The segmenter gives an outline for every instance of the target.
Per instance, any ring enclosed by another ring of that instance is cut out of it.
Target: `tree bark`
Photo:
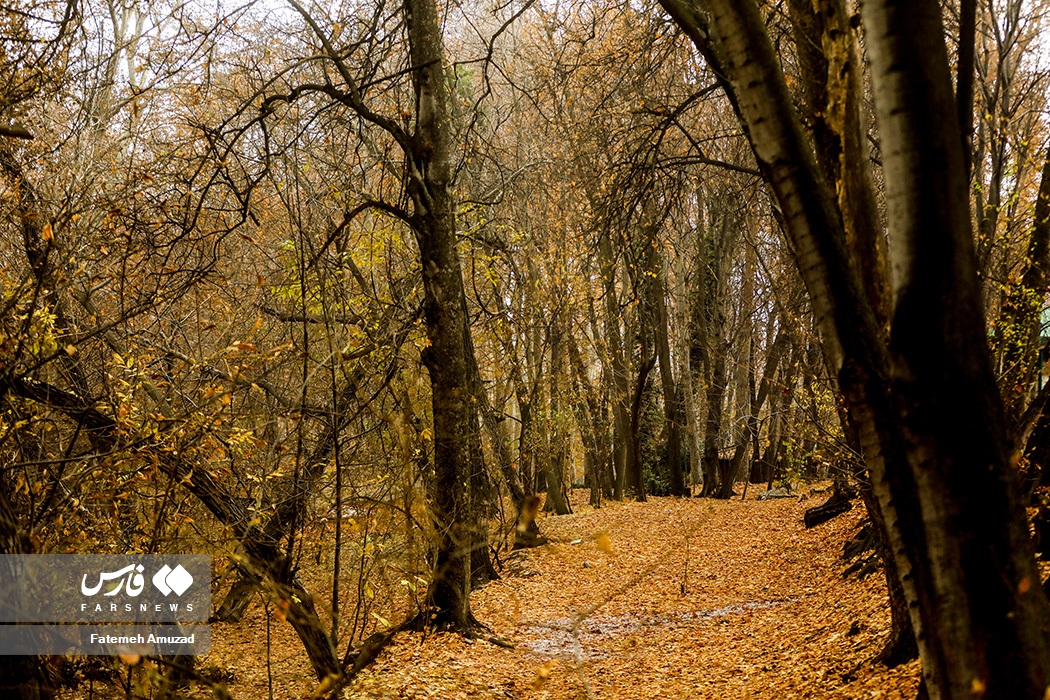
[[[846,5],[842,0],[826,0],[821,7],[799,0],[791,0],[790,9],[805,90],[803,109],[806,121],[812,125],[818,163],[836,192],[849,246],[860,266],[864,290],[881,328],[888,328],[889,297],[886,263],[887,251],[875,198],[864,125],[867,116],[861,108],[862,80],[860,72],[862,65],[856,37]],[[890,593],[893,633],[882,658],[898,663],[915,648],[912,631],[895,566],[891,562],[885,566]],[[863,501],[876,528],[885,527],[877,499],[870,497]],[[884,560],[892,559],[885,531],[877,533]],[[847,437],[856,435],[844,424]],[[854,441],[853,449],[862,450],[859,442]],[[964,77],[964,68],[960,64],[960,78]],[[972,51],[970,73],[972,89]]]
[[[641,455],[641,420],[643,409],[643,401],[647,379],[656,362],[656,353],[651,353],[647,358],[643,356],[639,366],[632,397],[630,417],[630,435],[627,471],[634,497],[639,501],[647,501],[644,480],[643,467]],[[649,350],[643,347],[643,351]]]
[[[565,363],[566,348],[564,339],[561,314],[556,312],[555,317],[551,322],[549,332],[549,345],[551,349],[551,365],[548,377],[549,403],[547,413],[548,450],[543,461],[547,493],[545,509],[560,515],[571,513],[565,482],[569,452],[566,418],[564,414],[563,387],[567,377]]]
[[[882,131],[889,228],[896,304],[890,348],[895,364],[892,391],[903,398],[900,411],[907,469],[887,469],[872,480],[881,502],[896,504],[902,538],[904,559],[912,565],[918,608],[912,614],[930,697],[971,697],[975,679],[994,697],[1039,698],[1050,681],[1050,614],[1034,563],[1005,417],[991,368],[977,276],[961,136],[955,114],[939,5],[935,1],[910,3],[908,7],[885,1],[865,3],[862,10],[871,55],[875,100]]]
[[[630,435],[630,396],[625,345],[621,331],[616,284],[616,267],[609,231],[603,231],[600,236],[598,248],[598,258],[603,289],[606,360],[606,380],[610,387],[609,391],[613,416],[613,468],[614,472],[613,499],[623,501],[627,480],[628,446]]]
[[[472,510],[472,487],[476,483],[479,431],[477,411],[473,402],[470,370],[473,352],[461,265],[457,248],[454,201],[451,189],[452,169],[451,131],[441,26],[434,0],[405,0],[404,9],[409,42],[415,100],[415,130],[408,154],[410,175],[407,188],[414,207],[413,222],[421,257],[424,292],[423,316],[429,343],[423,358],[431,379],[434,432],[435,493],[432,511],[437,541],[432,580],[426,596],[425,624],[469,633],[477,624],[470,607],[472,549],[477,546],[476,515]]]
[[[726,350],[720,342],[713,350],[714,363],[709,376],[709,382],[706,394],[706,415],[702,467],[704,481],[701,496],[712,496],[718,492],[719,478],[719,440],[721,429],[727,375],[726,366]]]
[[[915,625],[926,687],[932,698],[1041,698],[1050,679],[1050,609],[1042,592],[1019,499],[1018,478],[1010,463],[1005,419],[992,373],[978,285],[963,163],[938,2],[866,1],[862,8],[883,145],[893,284],[891,337],[887,347],[850,255],[838,205],[812,157],[757,4],[750,2],[706,1],[759,167],[774,190],[814,311],[830,365],[855,420]]]
[[[666,299],[666,282],[667,274],[663,262],[663,257],[655,247],[659,244],[654,240],[650,254],[653,260],[650,266],[655,277],[652,283],[651,301],[655,317],[654,333],[659,364],[665,416],[667,441],[666,447],[667,457],[667,467],[670,479],[672,495],[680,497],[689,494],[686,478],[687,462],[683,460],[683,434],[686,428],[686,420],[683,410],[683,401],[674,377],[670,347],[670,329]]]
[[[739,473],[739,467],[747,450],[752,448],[753,438],[757,435],[758,417],[769,394],[773,379],[779,367],[783,354],[791,346],[792,338],[782,322],[776,337],[766,353],[766,360],[759,386],[754,398],[750,403],[750,413],[747,417],[744,433],[734,453],[732,460],[735,464],[730,469],[735,473]],[[724,498],[730,498],[732,494],[732,484],[728,489],[728,494],[723,484],[723,490],[719,495]]]
[[[570,333],[566,339],[575,397],[574,409],[585,450],[591,457],[590,505],[600,507],[603,492],[607,492],[611,487],[611,453],[607,428],[602,425],[600,410],[594,389],[589,381],[579,346],[574,335]]]

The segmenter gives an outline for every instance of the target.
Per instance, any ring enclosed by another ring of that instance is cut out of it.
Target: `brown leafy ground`
[[[579,503],[574,515],[542,518],[541,527],[550,545],[511,555],[501,579],[474,593],[472,600],[477,617],[516,648],[506,649],[453,635],[405,633],[343,693],[345,698],[495,698],[562,699],[591,698],[915,698],[918,670],[916,662],[892,671],[870,663],[888,632],[889,616],[881,571],[862,580],[843,580],[842,544],[859,528],[860,508],[808,532],[802,525],[803,511],[825,497],[733,502],[652,498],[646,503],[609,503],[597,511]],[[257,606],[241,625],[214,625],[212,652],[200,660],[200,667],[219,674],[235,700],[269,698],[266,658],[270,660],[274,698],[306,698],[316,686],[299,643],[287,625],[273,621],[268,656],[265,614]]]
[[[514,556],[503,579],[476,593],[472,600],[477,616],[517,647],[512,651],[450,635],[405,635],[346,693],[349,698],[914,698],[917,685],[917,663],[892,671],[869,663],[888,631],[889,615],[881,573],[860,581],[842,579],[841,546],[857,528],[859,509],[808,532],[801,525],[803,511],[818,500],[729,501],[653,499],[646,503],[611,503],[597,511],[580,506],[575,515],[545,518],[540,525],[553,544]]]

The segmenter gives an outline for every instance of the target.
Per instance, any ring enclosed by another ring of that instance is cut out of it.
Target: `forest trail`
[[[573,515],[543,518],[540,525],[552,544],[510,556],[502,579],[473,594],[476,616],[517,648],[510,650],[449,635],[403,635],[346,693],[350,698],[910,698],[916,694],[917,662],[892,671],[870,663],[888,632],[889,616],[881,571],[860,580],[843,580],[842,545],[857,530],[862,509],[856,509],[812,531],[802,528],[802,513],[824,496],[757,501],[651,499],[646,503],[609,503],[597,511],[581,505]]]
[[[551,541],[547,546],[513,553],[503,561],[502,578],[473,593],[472,604],[478,619],[516,647],[510,650],[453,635],[404,633],[343,694],[349,699],[400,698],[453,700],[464,698],[559,700],[643,698],[780,699],[797,698],[914,698],[918,680],[918,662],[892,670],[870,663],[889,631],[889,613],[882,573],[843,580],[842,545],[860,528],[861,507],[807,532],[802,523],[805,508],[821,503],[825,496],[756,501],[752,489],[746,501],[652,498],[647,502],[607,503],[596,511],[585,504],[586,492],[574,492],[574,515],[541,517],[540,528]],[[229,671],[232,698],[267,698],[265,625],[262,609],[255,605],[243,624],[216,626],[212,652],[201,661],[204,666]],[[307,698],[315,685],[298,642],[287,625],[274,621],[270,654],[275,698]]]

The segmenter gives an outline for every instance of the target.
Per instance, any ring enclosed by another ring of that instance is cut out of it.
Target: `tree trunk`
[[[610,454],[608,441],[605,437],[608,431],[603,428],[599,414],[600,410],[586,371],[578,344],[574,335],[570,333],[566,339],[574,392],[573,406],[585,452],[589,458],[589,469],[590,505],[600,508],[603,489],[607,487]]]
[[[547,491],[545,509],[560,515],[571,513],[565,482],[569,455],[569,449],[563,398],[563,388],[567,375],[565,369],[565,341],[563,337],[562,320],[559,313],[551,322],[549,341],[551,352],[551,364],[548,380],[549,399],[547,427],[548,449],[543,461]]]
[[[672,495],[680,497],[690,494],[686,483],[688,463],[683,458],[683,435],[686,425],[682,398],[674,378],[670,347],[670,329],[666,299],[666,281],[667,275],[662,256],[656,247],[658,243],[654,240],[652,249],[648,252],[652,259],[649,267],[655,276],[651,285],[651,305],[655,316],[653,329],[660,371],[667,439],[666,448],[668,469]]]
[[[829,362],[855,420],[912,615],[927,689],[932,698],[1042,698],[1050,676],[1050,609],[1039,582],[1020,499],[1016,470],[1010,465],[1006,421],[992,373],[978,285],[966,185],[939,4],[931,0],[907,3],[867,0],[862,8],[882,139],[895,304],[888,348],[848,250],[842,219],[828,184],[816,167],[759,10],[754,1],[709,0],[712,20],[758,163],[775,194],[817,319]]]
[[[714,362],[709,375],[709,382],[706,394],[706,415],[702,466],[704,481],[701,496],[711,496],[717,494],[719,482],[719,440],[721,429],[726,379],[726,350],[721,342],[713,350]]]
[[[868,117],[861,108],[862,82],[860,71],[863,65],[846,3],[841,0],[828,0],[820,7],[798,0],[790,0],[790,10],[805,88],[804,112],[806,120],[812,127],[818,163],[837,193],[848,245],[859,263],[864,290],[881,328],[888,327],[889,301],[885,238],[879,222],[864,126]],[[884,520],[868,487],[864,504],[877,531],[890,595],[893,628],[891,638],[879,658],[892,665],[908,660],[915,654],[915,642],[901,583],[887,543]],[[843,428],[848,437],[856,437],[856,433],[844,423]],[[863,450],[857,439],[850,444],[858,452]],[[965,67],[960,63],[960,78],[965,77]],[[859,478],[866,482],[867,476],[860,473]],[[965,83],[961,80],[959,89],[965,89]],[[972,59],[970,74],[972,88]]]
[[[744,432],[733,456],[730,471],[738,473],[746,451],[753,447],[753,440],[758,431],[758,417],[766,400],[770,393],[773,378],[777,371],[782,357],[785,351],[791,344],[791,337],[782,321],[776,337],[766,353],[766,360],[761,381],[754,397],[750,404],[750,412],[747,417]],[[718,495],[723,498],[732,498],[732,484],[727,491],[723,484],[722,490]]]
[[[628,444],[630,437],[630,398],[624,340],[621,333],[616,284],[616,266],[608,231],[602,231],[599,242],[598,256],[603,289],[606,360],[606,380],[609,385],[613,416],[613,466],[614,474],[613,499],[623,501],[627,478],[628,454]]]
[[[640,363],[632,397],[630,417],[630,447],[627,471],[634,497],[639,501],[647,501],[646,497],[641,450],[641,420],[643,409],[643,400],[648,376],[656,362],[656,354],[652,353],[647,358],[643,358]],[[643,352],[649,349],[643,347]]]
[[[470,373],[473,352],[462,273],[457,249],[454,202],[451,187],[451,130],[441,28],[434,0],[406,0],[404,8],[409,40],[416,105],[415,133],[408,155],[412,161],[408,192],[414,206],[413,223],[420,251],[424,292],[423,316],[429,343],[423,358],[431,379],[433,415],[435,490],[432,512],[437,540],[433,576],[426,597],[428,625],[468,632],[476,625],[469,603],[472,552],[477,542],[471,490],[476,483],[479,429]]]
[[[906,464],[874,472],[873,484],[886,513],[895,505],[899,523],[889,523],[891,536],[900,527],[898,558],[907,593],[911,573],[918,605],[912,614],[930,697],[972,697],[976,680],[993,697],[1039,698],[1050,680],[1050,614],[1034,563],[1003,409],[992,373],[978,284],[961,136],[955,115],[939,4],[932,1],[910,3],[907,8],[885,1],[864,3],[863,16],[870,43],[875,100],[884,141],[887,202],[896,304],[890,350],[896,362],[892,392],[904,399],[899,406]]]

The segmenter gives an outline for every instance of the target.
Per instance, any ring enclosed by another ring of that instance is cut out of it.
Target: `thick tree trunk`
[[[956,112],[962,139],[962,148],[967,180],[969,180],[972,169],[973,147],[973,109],[977,0],[959,0],[959,27],[956,90]]]
[[[918,657],[918,650],[913,627],[911,621],[908,602],[901,580],[897,563],[890,548],[885,522],[881,521],[882,515],[868,481],[862,481],[860,485],[860,494],[865,505],[867,514],[872,520],[873,528],[878,541],[878,551],[883,564],[883,571],[886,582],[891,611],[891,627],[890,634],[877,657],[878,661],[891,668]]]
[[[416,103],[416,125],[409,155],[411,161],[408,193],[414,205],[413,223],[420,251],[424,293],[424,321],[429,345],[423,358],[431,379],[433,415],[435,490],[432,512],[437,540],[432,580],[426,595],[425,624],[468,632],[476,626],[469,602],[473,549],[480,544],[475,520],[485,515],[473,512],[472,491],[478,480],[479,428],[470,372],[473,352],[461,266],[458,255],[452,190],[451,133],[441,25],[434,0],[406,0],[404,8],[409,41]]]
[[[861,73],[863,65],[849,7],[844,0],[824,0],[818,4],[805,0],[789,0],[789,5],[805,98],[802,102],[805,123],[810,126],[818,164],[836,193],[848,245],[859,264],[863,288],[881,326],[887,322],[889,310],[887,251],[873,185],[866,130],[867,115],[862,108],[863,84]]]
[[[930,0],[921,3],[865,2],[863,12],[872,63],[874,95],[884,142],[888,214],[896,304],[890,350],[896,361],[892,391],[903,398],[901,408],[906,467],[873,474],[875,490],[883,505],[895,504],[901,536],[899,558],[911,563],[913,577],[918,608],[912,613],[930,697],[971,697],[976,679],[991,697],[1039,698],[1050,684],[1050,614],[1033,559],[1006,422],[991,368],[978,284],[961,138],[955,116],[939,4]]]
[[[752,1],[709,0],[712,20],[758,163],[777,198],[806,285],[829,360],[857,426],[915,625],[927,690],[932,698],[1042,698],[1050,678],[1050,609],[1039,582],[1022,509],[1017,475],[1010,463],[1005,420],[992,373],[978,286],[964,170],[938,2],[926,0],[909,3],[867,0],[862,7],[882,138],[895,303],[889,348],[883,342],[876,318],[848,252],[845,234],[833,195],[816,167],[757,5]]]
[[[798,0],[790,0],[790,9],[805,90],[803,105],[806,121],[812,128],[818,162],[828,181],[834,184],[849,246],[860,266],[864,290],[881,328],[888,327],[889,300],[885,238],[880,223],[873,187],[865,131],[866,115],[861,108],[862,82],[860,72],[862,64],[849,12],[844,0],[828,0],[820,7]],[[887,536],[877,500],[870,496],[870,487],[864,502],[877,533],[890,595],[893,632],[880,658],[892,665],[908,660],[916,653],[914,638],[901,583],[887,543]],[[849,426],[842,424],[848,436],[856,436]],[[853,440],[852,447],[861,452],[859,441]],[[960,65],[960,77],[965,69]]]

